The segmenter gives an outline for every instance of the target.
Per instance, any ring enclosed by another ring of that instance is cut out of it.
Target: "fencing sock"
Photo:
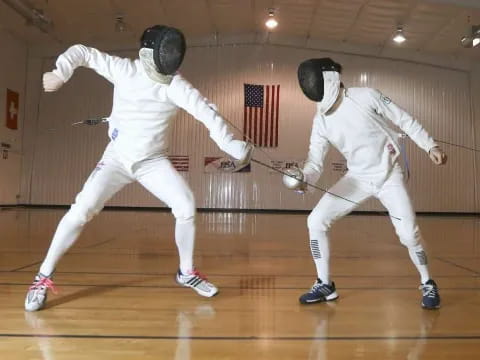
[[[176,222],[175,235],[176,242],[179,254],[180,262],[180,269],[183,274],[187,274],[194,269],[193,262],[193,256],[195,237],[195,225],[193,217],[192,219],[185,222]]]
[[[320,231],[315,231],[315,235],[310,232],[310,247],[317,271],[318,278],[325,284],[330,284],[329,267],[330,250],[329,247],[329,240],[326,232]]]
[[[421,244],[412,247],[408,247],[408,251],[411,259],[418,271],[420,275],[421,279],[421,283],[423,284],[429,280],[430,276],[428,268],[428,261],[426,253],[423,248]]]

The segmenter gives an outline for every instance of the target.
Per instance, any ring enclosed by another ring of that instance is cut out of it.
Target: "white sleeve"
[[[425,151],[428,152],[434,147],[438,146],[433,139],[422,126],[419,122],[414,119],[411,115],[397,105],[389,98],[382,94],[380,91],[372,89],[372,93],[374,102],[374,108],[377,113],[390,120],[401,129],[421,148]]]
[[[115,78],[118,73],[127,69],[130,60],[109,55],[93,48],[87,47],[83,45],[73,45],[57,58],[56,65],[56,69],[52,71],[65,82],[69,80],[73,74],[74,70],[78,67],[82,66],[92,69],[112,83],[114,82]]]
[[[323,134],[320,123],[321,119],[321,115],[317,114],[314,119],[311,133],[308,157],[303,168],[303,172],[308,182],[312,183],[316,183],[320,177],[323,171],[323,165],[325,157],[328,152],[329,148],[329,142],[325,135]]]
[[[208,103],[207,99],[202,96],[198,90],[194,88],[191,84],[179,75],[175,75],[167,91],[169,99],[175,104],[185,110],[208,128],[210,137],[212,138],[222,151],[237,159],[243,159],[247,154],[248,150],[245,141],[233,140],[234,136],[230,131],[225,121],[213,105]]]

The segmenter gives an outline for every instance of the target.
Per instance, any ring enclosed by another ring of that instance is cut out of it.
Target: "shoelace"
[[[317,289],[323,285],[323,284],[315,282],[311,288],[311,290],[312,292],[317,290]]]
[[[322,286],[323,288],[325,284],[316,282],[316,284],[315,282],[311,289],[311,292],[320,291],[322,293],[324,293],[326,289],[327,288],[322,289]]]
[[[435,286],[431,285],[423,285],[422,284],[421,289],[423,292],[423,296],[426,296],[430,298],[435,298],[437,295],[437,290]]]
[[[32,286],[30,286],[29,290],[35,290],[43,286],[49,289],[51,289],[54,294],[56,294],[59,292],[58,291],[53,282],[50,278],[44,277],[42,277],[37,281],[32,284]]]

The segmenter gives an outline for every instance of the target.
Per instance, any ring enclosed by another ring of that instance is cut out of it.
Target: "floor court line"
[[[254,255],[247,255],[239,254],[241,255],[221,254],[202,254],[201,258],[230,258],[234,257],[239,259],[244,258],[296,258],[304,256],[308,257],[311,254],[299,253],[292,254],[291,252],[288,254],[282,254],[272,255],[268,254]],[[460,267],[461,265],[454,263],[453,260],[477,260],[477,257],[473,256],[469,257],[456,257],[451,260],[448,258],[435,256],[431,258],[436,260]],[[170,252],[151,252],[135,253],[136,256],[149,256],[168,257],[177,256],[177,252],[174,251]],[[342,259],[353,260],[378,259],[378,256],[367,256],[360,255],[356,256],[331,256],[331,259]],[[44,251],[2,251],[3,254],[19,254],[17,253],[26,254],[44,254]],[[81,249],[88,249],[96,247],[115,240],[117,240],[112,238],[80,248]],[[70,251],[63,256],[66,257],[73,255],[91,255],[93,252],[75,251]],[[123,252],[108,252],[108,256],[131,256],[131,253]],[[464,267],[464,270],[470,271],[480,275],[480,272]],[[389,257],[394,260],[399,260],[396,256]],[[31,266],[37,264],[35,263],[27,266]],[[103,253],[94,253],[100,255]]]
[[[248,258],[268,259],[273,258],[277,259],[286,258],[310,257],[310,254],[300,253],[294,253],[290,252],[287,254],[275,254],[247,255],[239,254],[241,255],[221,254],[203,254],[199,251],[200,256],[203,258],[235,258],[239,259]],[[173,257],[177,256],[178,252],[151,252],[135,253],[136,256],[142,256]],[[365,256],[360,255],[356,256],[331,256],[331,259],[363,260],[374,259],[378,259],[378,256]],[[121,252],[113,252],[107,251],[104,253],[95,253],[96,255],[100,255],[108,253],[109,256],[131,256],[133,253]],[[3,251],[2,254],[44,254],[44,252],[18,251]],[[63,257],[68,257],[72,255],[90,255],[93,253],[89,251],[70,251]],[[80,248],[81,249],[90,249],[102,245],[116,239],[109,239],[104,241]],[[475,257],[469,257],[467,258],[459,258],[465,260],[475,260]],[[396,257],[391,255],[390,259],[399,259]]]
[[[29,264],[21,267],[10,270],[7,272],[20,272],[20,271],[28,268],[32,266],[38,265],[42,263],[42,260],[39,260],[39,261],[32,263]]]
[[[435,257],[435,259],[447,264],[451,265],[456,267],[470,272],[478,276],[479,274],[480,276],[480,272],[470,268],[456,263],[450,260],[443,258],[439,257]]]
[[[267,340],[282,341],[310,341],[314,340],[327,341],[390,341],[394,340],[398,341],[433,340],[480,340],[480,335],[459,335],[437,336],[339,336],[301,337],[283,337],[239,336],[148,336],[126,335],[114,335],[64,334],[18,334],[0,333],[0,337],[7,338],[63,338],[86,339],[124,339],[147,340],[208,340],[219,341],[224,340],[229,341],[263,341]]]
[[[110,242],[117,240],[117,238],[113,237],[112,237],[105,240],[101,241],[85,246],[81,247],[81,249],[88,249],[103,245]],[[109,255],[111,254],[110,252]],[[72,254],[74,254],[73,252]]]
[[[200,256],[203,258],[229,258],[233,257],[238,258],[257,258],[262,259],[266,258],[271,259],[284,258],[288,259],[293,258],[304,257],[310,259],[311,257],[310,253],[306,254],[302,252],[299,253],[277,254],[245,255],[241,254],[237,255],[225,254],[203,254],[199,251]],[[64,257],[75,255],[90,255],[93,253],[89,251],[78,251],[84,249],[90,249],[107,243],[116,240],[114,237],[106,240],[86,246],[80,248],[75,251],[69,251]],[[156,256],[160,257],[173,256],[177,256],[176,250],[171,252],[143,252],[135,253],[136,256]],[[371,256],[356,255],[352,256],[330,256],[331,259],[361,260],[370,259],[378,259],[378,256]],[[2,251],[3,254],[44,254],[44,251]],[[120,255],[129,256],[133,254],[126,252],[112,252],[108,251],[108,255],[115,256],[113,255],[122,256]],[[464,257],[456,257],[452,259],[465,260],[477,260],[477,257],[473,256],[466,256]],[[453,261],[448,258],[442,257],[431,257],[434,259],[444,262]],[[398,260],[397,256],[392,256],[390,257],[385,257],[384,259]],[[465,270],[474,271],[470,269],[466,268]]]

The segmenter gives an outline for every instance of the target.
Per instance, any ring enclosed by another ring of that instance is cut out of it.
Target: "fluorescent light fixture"
[[[471,31],[470,34],[466,35],[461,38],[461,43],[463,47],[468,48],[472,48],[478,46],[480,43],[480,25],[475,25],[471,27]]]
[[[402,27],[398,27],[392,40],[398,44],[400,44],[406,41],[406,38],[403,32],[403,28]]]
[[[278,21],[275,19],[274,14],[274,10],[275,9],[271,8],[267,11],[269,12],[267,22],[266,20],[265,24],[268,29],[273,29],[277,27],[278,25]]]
[[[127,26],[125,22],[124,21],[123,15],[117,15],[117,17],[115,19],[115,31],[118,32],[124,32],[127,30]]]
[[[477,26],[472,26],[472,34],[473,38],[472,43],[473,47],[475,47],[480,44],[480,25],[475,25]]]
[[[33,7],[28,0],[3,0],[4,3],[21,16],[26,20],[26,25],[33,25],[41,31],[45,33],[50,33],[53,29],[53,23],[51,19],[44,13],[42,9],[38,9]]]

